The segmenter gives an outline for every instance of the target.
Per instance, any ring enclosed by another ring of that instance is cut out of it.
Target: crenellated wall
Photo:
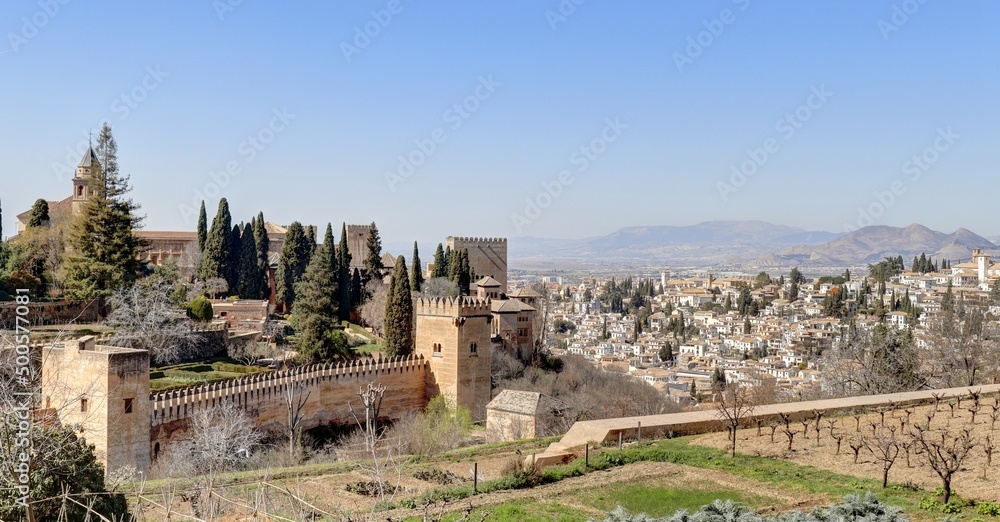
[[[506,238],[466,237],[460,237],[448,236],[445,244],[455,250],[468,249],[470,265],[474,270],[477,278],[491,276],[501,283],[501,292],[506,293],[508,289],[508,247]]]
[[[299,385],[303,396],[307,396],[305,429],[332,423],[346,424],[354,422],[348,405],[353,404],[356,410],[361,410],[357,394],[362,386],[372,383],[386,385],[386,391],[381,413],[384,417],[395,418],[408,411],[418,411],[426,406],[425,379],[428,364],[421,356],[410,356],[405,358],[379,359],[366,359],[349,363],[313,365],[289,370],[243,377],[238,379],[177,390],[150,394],[151,431],[150,443],[153,454],[165,444],[184,434],[188,421],[196,412],[230,402],[247,409],[261,428],[278,428],[287,422],[286,394],[293,385]]]

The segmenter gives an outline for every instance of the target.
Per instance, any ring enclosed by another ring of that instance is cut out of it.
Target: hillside
[[[855,265],[876,262],[890,256],[903,256],[905,262],[922,253],[938,259],[960,260],[969,258],[971,248],[982,248],[988,251],[995,251],[999,248],[988,240],[966,229],[961,228],[949,234],[932,230],[919,224],[912,224],[904,228],[885,226],[873,226],[860,229],[823,244],[812,246],[797,246],[782,251],[779,256],[790,261],[796,261],[803,265],[834,262],[844,265]]]
[[[634,262],[709,265],[739,262],[770,254],[794,245],[817,245],[835,238],[837,234],[772,224],[761,221],[711,221],[688,226],[641,226],[624,228],[605,236],[575,240],[525,237],[510,239],[510,255],[512,259],[522,261],[536,259],[588,260],[594,262],[630,261]]]

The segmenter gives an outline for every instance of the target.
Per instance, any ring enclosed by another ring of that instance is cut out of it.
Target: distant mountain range
[[[915,255],[922,253],[938,258],[957,260],[969,258],[971,248],[981,248],[1000,255],[1000,249],[991,241],[964,228],[947,235],[916,224],[903,228],[884,226],[867,227],[845,234],[807,230],[759,221],[710,221],[690,226],[653,226],[624,228],[606,236],[574,240],[525,237],[510,239],[509,254],[513,262],[529,265],[533,262],[555,263],[560,261],[593,264],[618,263],[675,266],[718,266],[735,268],[822,267],[857,266],[880,260],[884,257],[902,255],[907,262]]]

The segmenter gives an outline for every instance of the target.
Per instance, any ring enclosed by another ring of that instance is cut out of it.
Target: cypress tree
[[[295,284],[294,292],[296,296],[295,312],[300,322],[297,347],[299,352],[313,362],[329,361],[338,356],[347,356],[349,352],[346,348],[346,344],[335,341],[334,328],[337,321],[337,299],[335,293],[336,275],[331,269],[329,259],[333,255],[332,244],[320,246],[310,261],[301,279]]]
[[[442,244],[439,243],[435,252],[433,259],[433,269],[431,275],[432,278],[445,277],[447,276],[447,269],[445,255],[445,251]]]
[[[72,300],[86,300],[98,297],[105,297],[135,280],[142,265],[138,260],[138,255],[145,243],[134,234],[134,230],[140,227],[142,219],[135,214],[140,208],[127,195],[131,190],[128,176],[119,174],[117,160],[117,146],[109,125],[105,122],[98,137],[96,154],[101,165],[89,181],[89,191],[91,196],[83,206],[81,214],[75,221],[70,236],[72,255],[68,261],[65,288],[66,296]]]
[[[346,223],[343,223],[341,235],[337,253],[339,264],[339,285],[340,301],[338,309],[339,316],[341,320],[349,320],[351,308],[351,270],[352,256],[349,249],[348,242],[348,234]]]
[[[419,256],[418,245],[416,241],[414,241],[414,247],[411,265],[412,265],[412,274],[411,287],[413,291],[420,292],[421,290],[424,279],[421,260]]]
[[[444,253],[444,262],[443,269],[446,276],[451,277],[452,271],[451,265],[454,257],[454,253],[450,246],[447,246]]]
[[[199,279],[204,282],[214,278],[221,278],[229,280],[229,254],[231,250],[231,218],[227,198],[222,198],[206,240],[198,275]]]
[[[317,233],[315,225],[311,225],[306,228],[306,241],[309,247],[308,252],[308,257],[311,258],[317,249]],[[308,266],[308,259],[306,263]]]
[[[385,335],[385,352],[387,356],[392,357],[409,355],[413,350],[413,306],[409,279],[404,256],[398,256],[391,278],[387,296],[384,327]]]
[[[340,272],[338,252],[338,246],[336,242],[332,227],[332,223],[328,223],[325,233],[323,243],[325,249],[321,249],[322,253],[326,258],[334,279],[331,294],[338,308],[340,303]]]
[[[360,305],[362,298],[364,286],[363,277],[360,272],[356,267],[353,271],[350,283],[350,305],[351,307],[348,313],[355,308]]]
[[[33,228],[46,226],[50,223],[49,210],[49,206],[47,201],[43,199],[38,199],[33,205],[31,209],[27,225],[26,228]]]
[[[382,250],[381,239],[376,225],[373,221],[370,226],[369,233],[366,241],[367,253],[364,263],[364,273],[362,273],[362,281],[365,286],[370,281],[382,279]]]
[[[240,245],[240,250],[238,270],[239,275],[238,278],[237,295],[245,299],[252,299],[259,298],[260,286],[260,281],[263,277],[257,261],[257,253],[252,224],[246,224],[243,229]]]
[[[258,299],[269,299],[271,292],[269,282],[269,272],[270,268],[269,255],[269,250],[270,246],[262,211],[254,221],[253,234],[259,277],[258,282],[258,286],[254,294]]]
[[[207,215],[205,201],[202,200],[199,213],[199,217],[197,227],[197,231],[198,247],[200,252],[204,252],[205,245],[207,240],[208,232]]]
[[[462,249],[456,257],[457,263],[459,267],[456,281],[458,284],[461,295],[470,295],[472,277],[472,270],[470,266],[469,257],[467,249]]]
[[[240,267],[242,247],[242,224],[234,224],[231,232],[229,254],[227,283],[230,289],[232,295],[236,295],[240,282]]]
[[[289,309],[293,308],[296,300],[295,285],[302,277],[309,261],[309,254],[311,250],[305,229],[300,222],[296,221],[289,226],[280,256],[276,277],[278,302],[283,304]]]

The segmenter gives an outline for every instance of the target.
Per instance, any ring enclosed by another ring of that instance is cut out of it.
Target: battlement
[[[463,296],[456,297],[418,298],[414,304],[415,310],[418,315],[430,315],[448,317],[462,317],[488,315],[492,313],[490,300],[476,297]]]
[[[463,237],[449,236],[445,239],[450,242],[463,243],[489,244],[493,244],[506,246],[507,242],[507,238],[497,238],[475,237]]]
[[[227,402],[242,404],[250,398],[280,397],[288,385],[297,384],[309,387],[328,381],[351,380],[370,381],[380,376],[416,372],[425,373],[426,363],[421,355],[383,359],[366,359],[344,363],[331,363],[312,365],[286,370],[246,376],[231,380],[212,383],[187,388],[151,393],[149,398],[152,412],[151,425],[155,426],[190,417],[197,409],[214,406]]]

